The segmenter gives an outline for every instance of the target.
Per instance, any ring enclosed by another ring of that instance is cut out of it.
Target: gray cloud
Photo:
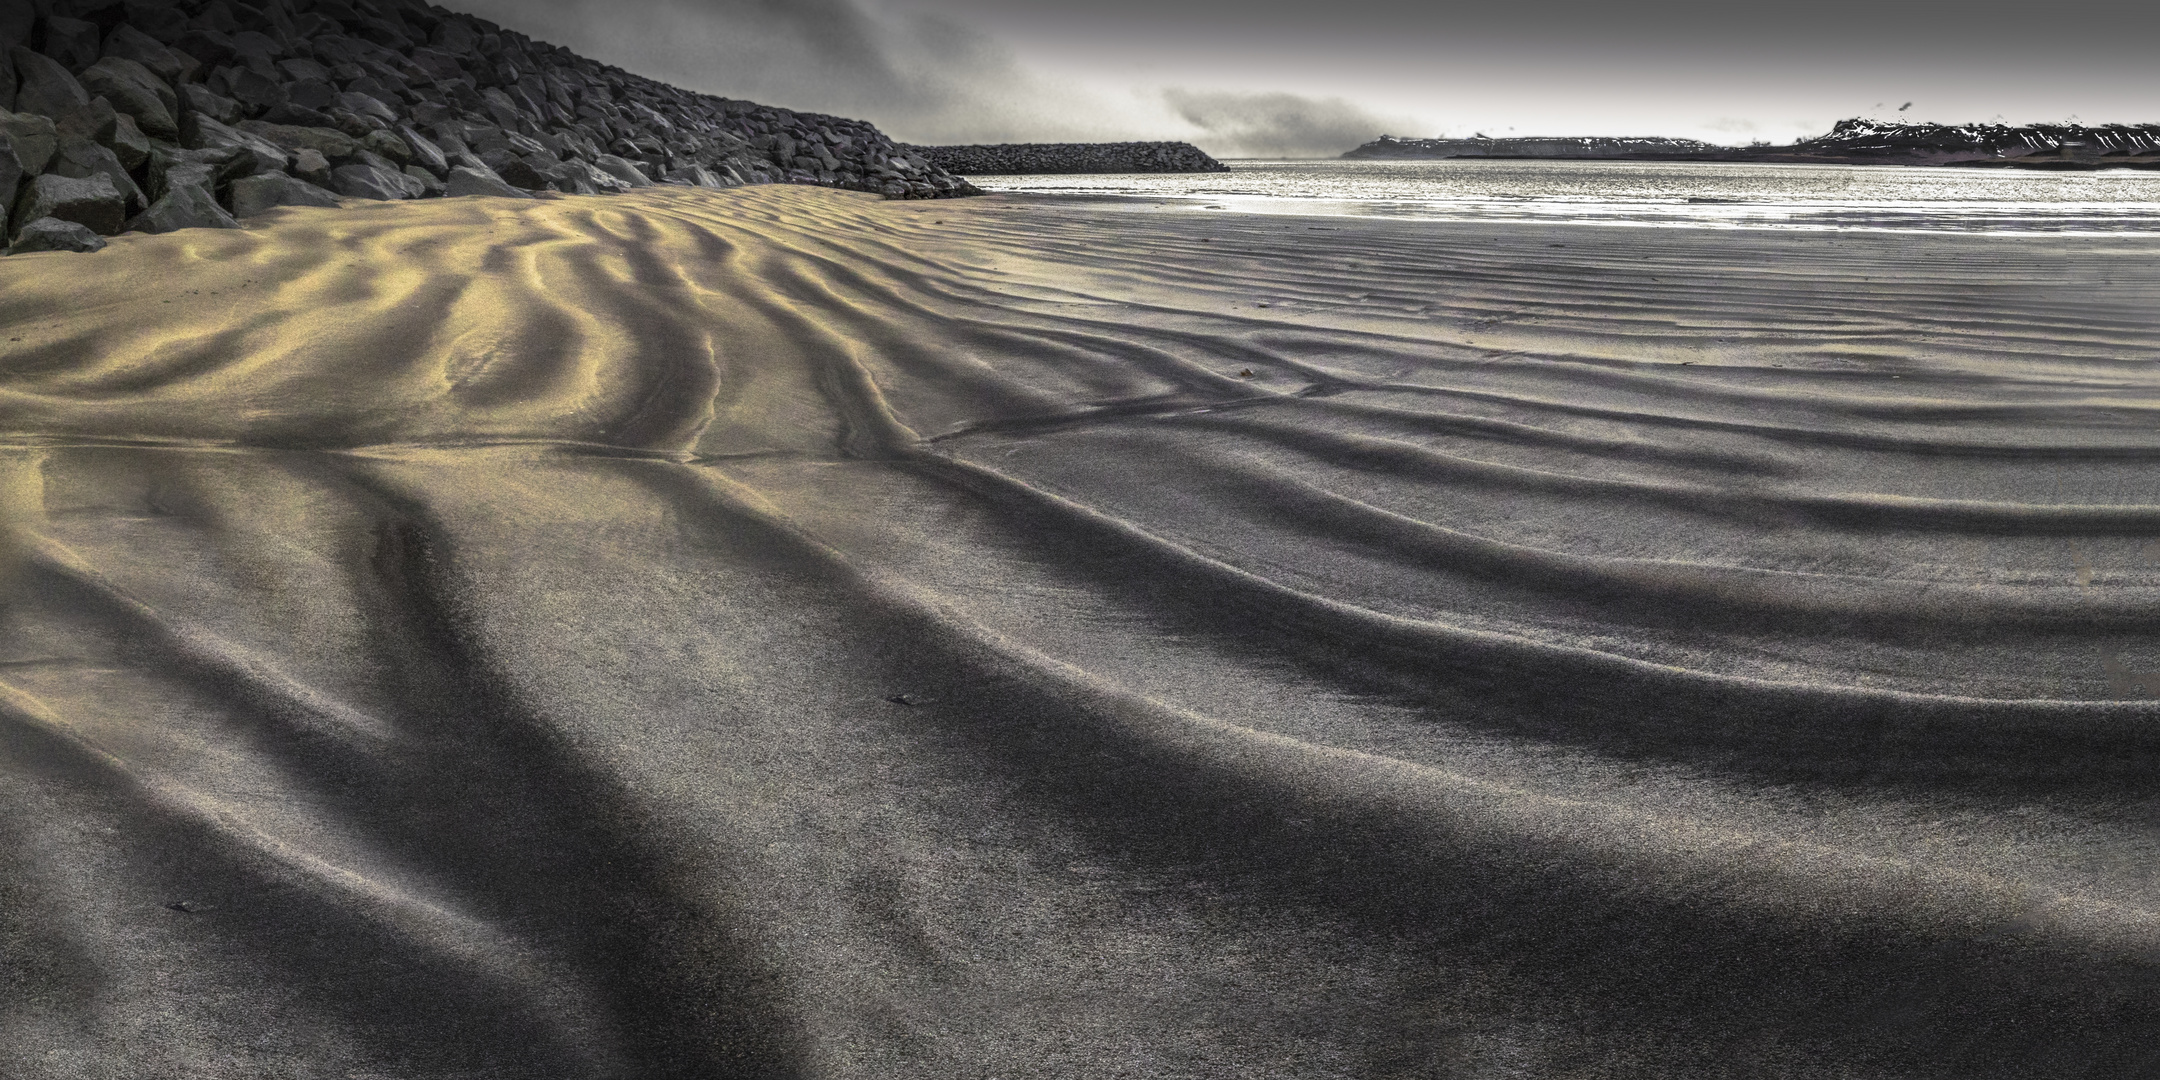
[[[584,0],[463,0],[457,7],[601,60],[687,88],[802,110],[866,118],[903,140],[934,143],[1057,138],[1108,138],[1106,108],[1028,71],[1004,42],[938,10],[878,8],[861,0],[623,0],[603,5]]]
[[[1416,121],[1382,118],[1341,97],[1316,98],[1287,93],[1198,90],[1174,87],[1163,90],[1164,100],[1179,117],[1205,132],[1193,141],[1218,157],[1332,157],[1388,131],[1413,131]]]

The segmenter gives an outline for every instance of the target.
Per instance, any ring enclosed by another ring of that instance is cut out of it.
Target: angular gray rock
[[[594,159],[593,164],[631,187],[645,187],[652,186],[652,182],[643,171],[626,159],[612,154],[601,154]]]
[[[7,48],[0,47],[0,112],[9,112],[15,108],[17,78],[13,61]],[[14,39],[4,33],[0,33],[0,44]],[[0,5],[0,9],[4,9],[5,5]]]
[[[231,187],[231,203],[234,216],[249,217],[281,206],[301,206],[334,208],[340,205],[338,197],[331,192],[295,177],[281,174],[263,174],[236,180]]]
[[[365,164],[351,164],[338,167],[333,172],[333,188],[340,194],[352,197],[386,201],[415,198],[419,196],[418,182],[400,172],[396,172]]]
[[[124,6],[127,23],[157,41],[169,46],[174,44],[188,31],[190,23],[187,14],[163,0],[127,0]]]
[[[6,237],[10,214],[26,175],[10,139],[5,134],[0,134],[0,237]]]
[[[101,251],[107,244],[97,233],[77,222],[49,217],[44,217],[30,222],[17,232],[6,253],[10,255],[50,251],[88,253]]]
[[[283,85],[274,79],[255,70],[243,68],[232,72],[227,79],[228,94],[246,109],[257,114],[287,103],[289,99]]]
[[[395,163],[401,168],[413,160],[413,152],[411,146],[391,131],[383,130],[370,132],[359,140],[362,148],[370,152]]]
[[[58,147],[58,133],[55,123],[49,117],[26,113],[0,113],[0,134],[8,135],[27,176],[45,172]]]
[[[47,56],[17,46],[8,50],[19,79],[15,107],[17,111],[36,113],[62,123],[88,108],[90,97],[79,82],[64,66]]]
[[[530,194],[513,187],[497,177],[469,167],[460,165],[451,168],[445,181],[445,195],[449,197],[472,196],[489,196],[515,198],[531,198]]]
[[[386,124],[395,124],[399,119],[397,112],[382,101],[370,94],[347,91],[338,94],[334,102],[335,106],[360,116],[371,116]]]
[[[192,228],[238,228],[239,224],[201,184],[172,185],[166,195],[141,214],[128,222],[128,230],[157,234]]]
[[[182,122],[183,145],[190,149],[232,150],[248,156],[249,164],[240,175],[285,170],[290,163],[290,155],[274,143],[256,135],[227,126],[206,116],[191,114]]]
[[[140,211],[149,202],[126,168],[109,148],[77,135],[62,134],[59,148],[48,168],[48,174],[73,179],[84,179],[103,175],[126,200],[125,214]]]
[[[139,64],[169,84],[183,83],[199,66],[193,59],[169,47],[131,24],[122,23],[107,34],[102,51],[103,57],[126,59]]]
[[[98,26],[94,23],[55,14],[43,20],[44,54],[71,71],[79,71],[96,62],[99,57],[100,33]]]
[[[481,155],[481,159],[502,181],[519,188],[532,190],[549,187],[549,179],[526,159],[507,150],[491,150]]]
[[[77,179],[49,173],[37,177],[25,186],[17,201],[12,221],[35,222],[41,218],[52,217],[77,223],[101,235],[112,235],[122,230],[126,220],[126,198],[104,174]]]
[[[105,97],[119,113],[131,117],[146,135],[170,141],[178,140],[179,97],[166,82],[142,64],[122,57],[108,56],[89,66],[80,77],[79,82],[88,93]]]
[[[419,165],[407,165],[402,170],[405,175],[419,185],[420,193],[417,197],[424,198],[441,197],[445,191],[443,181],[435,175]]]
[[[335,85],[326,79],[312,79],[296,80],[286,85],[289,104],[317,111],[326,110],[336,103],[339,93]]]
[[[142,133],[130,116],[118,115],[112,133],[101,143],[114,153],[124,168],[133,174],[146,163],[152,146],[150,139]]]
[[[261,138],[291,154],[303,149],[312,149],[333,164],[342,164],[356,157],[361,148],[360,142],[348,134],[332,128],[274,124],[258,120],[242,121],[236,130]]]
[[[713,171],[701,165],[693,165],[681,167],[669,171],[666,175],[667,180],[687,183],[701,187],[719,189],[734,186]]]
[[[412,151],[412,163],[421,166],[438,177],[446,175],[450,165],[442,149],[407,125],[401,125],[394,129],[397,135]]]
[[[243,117],[242,108],[237,101],[216,93],[199,83],[186,83],[178,89],[185,103],[185,110],[204,115],[228,125],[240,122]]]
[[[213,193],[219,184],[219,165],[211,162],[180,160],[168,160],[162,169],[153,170],[154,199],[161,201],[176,191],[185,188],[199,188],[205,194]]]
[[[327,158],[320,152],[311,148],[303,147],[294,151],[290,171],[292,176],[315,186],[326,188],[331,184],[332,170]]]

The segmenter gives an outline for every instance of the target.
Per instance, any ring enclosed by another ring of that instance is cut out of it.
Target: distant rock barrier
[[[956,175],[1084,174],[1095,173],[1204,173],[1229,171],[1227,166],[1186,142],[1118,142],[1114,143],[1013,144],[938,146],[903,145],[902,149],[925,158],[934,167]]]
[[[466,195],[602,194],[669,182],[715,188],[754,183],[814,184],[913,199],[977,193],[971,185],[894,144],[869,123],[693,93],[610,67],[481,19],[411,0],[0,0],[0,230],[13,250],[95,250],[114,232],[238,226],[235,218],[285,205],[338,205],[338,197],[386,200]]]
[[[1609,137],[1495,138],[1481,136],[1455,139],[1398,138],[1386,135],[1343,154],[1344,159],[1391,159],[1512,158],[1553,159],[1619,159],[1651,154],[1697,154],[1719,149],[1712,144],[1685,139]]]
[[[1829,133],[1785,145],[1759,144],[1733,148],[1683,139],[1583,137],[1575,138],[1533,138],[1405,139],[1384,135],[1341,156],[1353,160],[1489,158],[1907,165],[2087,170],[2107,168],[2160,169],[2160,125],[1998,124],[1952,125],[1849,119],[1838,122]]]

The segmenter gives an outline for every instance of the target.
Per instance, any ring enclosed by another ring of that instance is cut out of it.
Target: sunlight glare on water
[[[1137,209],[1713,228],[1763,228],[2014,233],[2160,233],[2160,171],[2052,172],[2006,169],[1670,162],[1455,160],[1437,161],[1234,161],[1228,174],[1139,174],[970,177],[985,191],[1092,196]]]

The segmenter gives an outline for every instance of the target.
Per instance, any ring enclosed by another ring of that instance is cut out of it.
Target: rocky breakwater
[[[712,187],[779,182],[823,185],[910,199],[975,193],[972,186],[890,141],[868,123],[692,93],[611,67],[480,19],[409,0],[0,0],[0,226],[10,250],[96,250],[115,232],[237,226],[238,218],[285,205],[337,206],[342,198],[387,200],[466,195],[607,194],[664,182]]]
[[[1405,139],[1385,136],[1343,154],[1344,159],[1433,159],[1456,158],[1612,159],[1646,161],[1745,162],[1922,166],[1959,166],[2046,169],[2160,169],[2160,125],[2119,125],[2039,124],[2035,125],[1902,123],[1855,118],[1838,122],[1829,133],[1784,145],[1760,144],[1729,148],[1691,140],[1655,138]]]
[[[925,158],[932,166],[957,175],[1074,174],[1101,173],[1199,173],[1228,171],[1228,167],[1190,144],[1181,142],[1121,142],[1117,143],[964,145],[956,146],[902,146],[906,152]]]
[[[1493,138],[1480,135],[1472,138],[1402,138],[1383,135],[1340,156],[1348,160],[1490,158],[1537,159],[1639,159],[1647,156],[1696,155],[1716,150],[1713,145],[1692,140],[1651,137],[1557,137]]]

